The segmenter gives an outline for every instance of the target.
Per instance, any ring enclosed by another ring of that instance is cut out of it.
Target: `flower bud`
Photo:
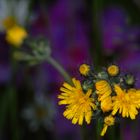
[[[103,79],[107,79],[108,78],[108,74],[104,71],[98,73],[98,78]]]
[[[126,84],[131,85],[133,85],[135,82],[134,76],[130,74],[129,74],[125,76],[125,80]]]
[[[92,89],[93,88],[93,84],[92,81],[87,80],[89,81],[84,81],[82,85],[83,88],[86,92],[88,89]]]
[[[112,65],[108,67],[107,71],[110,76],[115,76],[119,74],[119,67],[116,65]]]
[[[90,70],[90,66],[86,64],[82,64],[79,68],[80,75],[81,74],[85,76],[87,76],[88,75]]]

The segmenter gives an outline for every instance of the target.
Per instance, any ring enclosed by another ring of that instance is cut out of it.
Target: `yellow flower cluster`
[[[132,89],[126,90],[122,90],[122,88],[118,85],[114,85],[113,87],[116,95],[114,96],[110,96],[113,91],[111,88],[111,87],[108,82],[104,80],[100,80],[94,85],[96,85],[96,89],[99,97],[98,99],[101,103],[101,108],[103,112],[107,112],[111,111],[112,116],[114,116],[118,111],[120,115],[121,114],[122,117],[130,117],[131,119],[135,119],[137,114],[138,114],[138,110],[136,110],[140,108],[140,90]],[[103,130],[104,131],[100,134],[103,135],[103,134],[105,133],[102,133],[107,131]],[[103,128],[106,129],[107,129],[107,127]]]
[[[134,88],[129,88],[125,89],[122,87],[128,87],[123,83],[119,83],[125,81],[119,80],[118,81],[120,82],[116,82],[117,80],[111,81],[114,78],[123,79],[116,75],[120,74],[119,73],[119,67],[115,65],[112,65],[108,67],[106,73],[107,71],[108,78],[106,75],[107,78],[101,78],[101,75],[98,79],[98,73],[95,77],[95,73],[91,71],[90,66],[89,66],[85,64],[81,65],[79,70],[81,74],[85,76],[85,80],[84,87],[86,87],[85,83],[92,83],[92,85],[87,85],[87,87],[91,87],[89,88],[84,88],[84,91],[82,85],[78,79],[77,81],[74,77],[72,80],[73,82],[73,86],[69,85],[68,83],[64,83],[62,87],[60,89],[62,93],[57,97],[62,100],[59,101],[59,105],[63,105],[62,104],[66,105],[66,109],[63,114],[66,118],[72,120],[73,125],[77,123],[82,126],[84,118],[88,125],[91,121],[92,116],[94,116],[94,111],[101,110],[104,115],[103,114],[104,123],[103,128],[101,132],[101,137],[102,135],[103,137],[106,132],[108,127],[113,125],[115,124],[115,120],[116,114],[120,115],[120,117],[128,117],[132,119],[132,120],[136,118],[136,116],[138,113],[138,109],[140,109],[140,90],[138,90]],[[94,76],[90,78],[89,72]],[[110,80],[110,76],[112,77]],[[89,81],[91,82],[86,82]],[[126,86],[121,86],[124,85]]]

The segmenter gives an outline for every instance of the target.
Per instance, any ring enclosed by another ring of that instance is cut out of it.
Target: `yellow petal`
[[[108,127],[105,123],[104,126],[102,130],[100,135],[103,136],[104,136],[107,130]]]
[[[70,90],[74,89],[73,88],[72,86],[65,82],[63,85],[64,87]]]

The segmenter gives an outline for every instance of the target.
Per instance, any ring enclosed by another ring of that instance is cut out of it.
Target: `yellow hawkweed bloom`
[[[23,40],[27,37],[27,33],[25,29],[19,26],[15,26],[13,27],[8,30],[7,29],[6,36],[6,40],[11,44],[18,47],[19,46],[22,44]]]
[[[112,110],[112,100],[110,95],[109,97],[108,97],[101,101],[101,108],[103,112],[107,112],[111,110]]]
[[[66,118],[72,120],[73,125],[74,124],[79,123],[77,124],[82,125],[83,123],[84,117],[88,125],[90,123],[92,115],[93,114],[92,109],[94,110],[96,109],[96,105],[94,103],[94,99],[89,96],[92,94],[92,90],[90,89],[85,93],[83,92],[80,81],[74,78],[72,79],[74,86],[69,85],[68,83],[64,83],[63,85],[64,86],[60,88],[60,92],[61,91],[63,92],[57,97],[62,100],[60,102],[59,100],[59,105],[67,105],[66,108],[66,109],[63,114]]]
[[[122,116],[123,117],[130,117],[131,119],[135,119],[135,118],[138,113],[137,108],[139,108],[140,106],[140,98],[139,91],[138,91],[134,89],[129,89],[128,91],[124,90],[123,91],[119,85],[115,85],[114,88],[115,91],[117,95],[113,97],[112,96],[113,104],[113,108],[112,115],[115,115],[119,110],[119,112]]]
[[[86,64],[82,64],[79,69],[80,73],[81,74],[85,76],[88,75],[88,74],[90,70],[90,66]]]
[[[15,26],[16,25],[16,21],[14,17],[10,16],[4,19],[2,25],[3,23],[4,28],[7,30]]]
[[[105,80],[101,80],[95,83],[96,91],[99,96],[99,99],[97,100],[101,101],[105,99],[107,97],[112,93],[112,90],[110,84]]]
[[[138,109],[140,109],[140,90],[133,89],[129,89],[128,92],[129,95],[131,99]]]
[[[114,117],[110,115],[110,116],[105,117],[104,122],[104,126],[101,133],[101,136],[104,136],[107,130],[108,126],[114,125],[115,121],[115,118]]]
[[[119,67],[115,65],[110,65],[112,66],[109,66],[107,70],[109,75],[114,76],[116,76],[119,72]]]

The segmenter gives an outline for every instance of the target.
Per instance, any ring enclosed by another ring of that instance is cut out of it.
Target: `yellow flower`
[[[6,35],[6,39],[8,42],[9,43],[13,45],[18,47],[19,46],[22,44],[23,40],[27,37],[27,33],[25,29],[19,26],[13,26],[13,27],[7,30]]]
[[[128,93],[130,97],[130,99],[131,99],[138,109],[140,109],[140,90],[133,89],[129,89],[128,92]]]
[[[14,17],[10,16],[6,18],[3,20],[3,25],[6,30],[7,30],[15,26],[16,25],[16,21]]]
[[[110,115],[110,116],[105,117],[104,122],[104,126],[101,133],[101,136],[104,136],[107,130],[108,126],[114,125],[115,121],[115,118],[114,117]]]
[[[107,70],[109,75],[114,76],[116,76],[119,72],[119,67],[115,65],[110,65],[112,66],[109,66]]]
[[[112,100],[110,95],[109,97],[108,97],[101,101],[101,108],[103,112],[107,112],[111,110],[112,110]]]
[[[99,97],[98,100],[101,101],[103,100],[111,94],[112,92],[111,86],[109,84],[106,80],[101,80],[95,83],[96,90],[96,94],[97,93]]]
[[[90,70],[90,66],[86,64],[82,64],[79,69],[80,73],[85,76],[88,75],[88,74]]]
[[[129,89],[128,91],[124,90],[123,91],[119,85],[115,85],[114,88],[115,91],[117,95],[113,97],[112,96],[113,104],[113,108],[112,115],[115,115],[119,110],[119,112],[122,116],[123,117],[130,117],[131,119],[135,119],[135,118],[138,113],[137,108],[139,108],[140,106],[140,100],[139,89],[138,91],[134,89]]]
[[[62,100],[60,102],[59,100],[59,105],[67,105],[66,108],[66,109],[63,114],[66,118],[72,120],[73,125],[74,124],[79,123],[77,124],[82,125],[83,123],[84,117],[88,125],[91,121],[91,118],[93,113],[92,109],[94,110],[96,109],[96,105],[94,103],[94,99],[89,96],[92,94],[92,90],[90,89],[85,93],[83,92],[80,81],[74,78],[72,79],[74,86],[69,85],[68,83],[64,83],[63,85],[64,86],[60,88],[60,92],[61,91],[63,92],[57,97]]]

